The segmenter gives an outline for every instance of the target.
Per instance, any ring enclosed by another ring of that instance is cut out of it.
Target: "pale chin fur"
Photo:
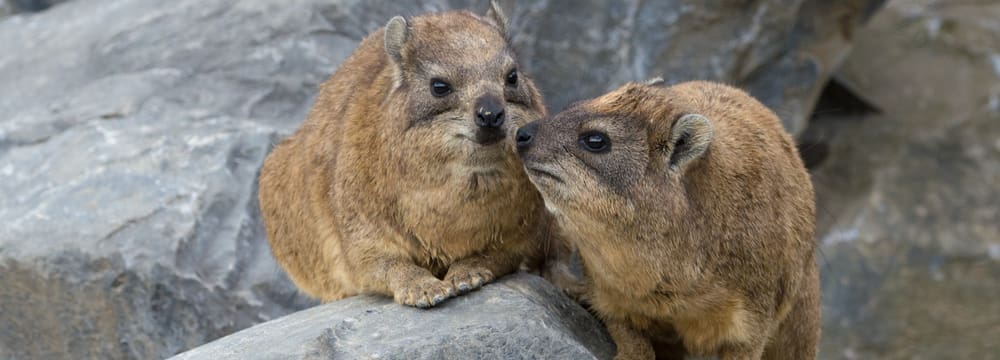
[[[548,200],[544,201],[545,207],[549,212],[555,215],[559,215],[560,213],[559,209],[551,204]]]
[[[560,214],[560,210],[553,204],[552,203],[545,194],[546,193],[539,191],[542,196],[543,202],[545,207],[548,212],[554,215],[558,215]],[[530,176],[528,180],[531,180]],[[537,184],[534,185],[537,187]],[[532,182],[534,184],[533,179]]]

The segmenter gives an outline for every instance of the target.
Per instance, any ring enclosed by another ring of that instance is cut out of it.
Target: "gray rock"
[[[27,12],[38,12],[46,10],[55,5],[68,1],[69,0],[0,0],[0,18],[16,13]]]
[[[615,88],[628,81],[662,76],[669,83],[691,80],[716,80],[743,87],[777,112],[790,132],[797,135],[804,129],[813,104],[830,75],[848,52],[854,29],[885,1],[877,0],[824,1],[820,0],[788,0],[708,2],[696,0],[650,1],[605,1],[601,0],[569,1],[551,0],[522,5],[515,13],[515,26],[525,37],[515,37],[533,72],[539,74],[538,82],[553,110],[559,110],[572,101],[596,96]]]
[[[894,1],[859,34],[856,48],[836,77],[849,88],[881,109],[881,114],[817,117],[805,137],[829,142],[831,156],[813,173],[817,191],[822,250],[824,321],[821,355],[826,359],[1000,359],[1000,253],[1000,58],[1000,4],[990,1],[974,1],[948,5],[940,1],[904,0]]]
[[[70,1],[39,13],[0,19],[0,223],[0,354],[0,358],[162,358],[250,326],[315,304],[298,294],[271,257],[259,220],[254,186],[259,165],[273,142],[290,133],[305,117],[317,87],[354,48],[360,39],[392,16],[471,6],[483,12],[486,2],[467,0],[406,2],[343,0],[165,0]],[[511,14],[526,72],[534,74],[555,111],[572,100],[593,96],[627,81],[662,75],[671,80],[710,78],[743,85],[780,111],[790,129],[797,132],[819,88],[846,48],[849,31],[865,12],[865,6],[845,7],[843,11],[817,11],[835,6],[820,0],[727,1],[710,8],[699,1],[553,1],[524,2]]]
[[[427,310],[397,305],[387,298],[359,296],[315,307],[244,330],[171,358],[175,360],[270,359],[582,359],[607,359],[614,355],[614,345],[599,323],[583,309],[560,293],[544,280],[534,275],[515,274],[467,295],[451,299],[441,306]]]
[[[303,118],[316,85],[351,49],[357,38],[336,34],[312,4],[256,1],[116,2],[71,2],[34,16],[16,16],[0,22],[0,135],[0,250],[0,358],[163,358],[246,327],[314,304],[298,294],[272,259],[263,234],[256,203],[256,173],[271,144]],[[329,7],[330,16],[349,9]]]

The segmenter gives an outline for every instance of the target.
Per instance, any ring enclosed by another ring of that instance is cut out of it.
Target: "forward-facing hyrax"
[[[810,179],[788,134],[771,111],[742,91],[721,84],[692,82],[669,87],[656,80],[646,83],[631,83],[600,97],[573,106],[552,118],[528,124],[517,132],[518,151],[531,180],[540,189],[547,208],[554,213],[565,238],[578,248],[587,274],[587,297],[617,343],[619,359],[658,358],[681,358],[686,354],[734,359],[815,359],[819,334],[819,291],[814,239],[815,203]]]
[[[395,17],[384,28],[370,34],[322,87],[311,113],[297,132],[277,146],[267,158],[260,174],[260,202],[273,254],[301,290],[326,302],[357,294],[385,294],[406,305],[429,307],[518,269],[524,261],[536,262],[546,235],[541,197],[525,176],[511,140],[516,127],[544,116],[544,105],[532,81],[517,71],[517,61],[506,36],[506,18],[494,2],[485,18],[465,11],[428,14],[411,18]]]

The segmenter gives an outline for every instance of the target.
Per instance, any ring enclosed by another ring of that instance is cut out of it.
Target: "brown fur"
[[[685,354],[736,359],[815,359],[819,334],[819,285],[814,253],[814,196],[810,179],[788,134],[771,111],[742,91],[724,85],[696,81],[666,88],[656,81],[645,84],[629,84],[604,96],[577,104],[552,118],[531,124],[518,132],[519,151],[530,178],[540,189],[547,207],[554,213],[565,236],[578,249],[586,270],[588,297],[594,311],[604,319],[618,348],[618,359],[651,358],[680,358]],[[585,150],[580,139],[596,130],[609,135],[610,149],[596,153]]]
[[[404,304],[427,307],[516,270],[523,261],[538,258],[544,238],[544,210],[540,196],[527,179],[509,141],[487,144],[478,140],[481,131],[474,122],[476,101],[488,95],[502,100],[507,119],[498,133],[510,138],[517,126],[544,116],[544,105],[534,84],[522,74],[514,87],[504,81],[517,62],[502,29],[506,21],[495,5],[489,18],[463,11],[429,14],[406,20],[394,18],[388,26],[369,35],[323,86],[310,115],[298,131],[275,148],[266,160],[260,175],[260,202],[273,254],[301,290],[326,302],[357,294],[385,294]],[[448,80],[454,92],[440,98],[431,95],[431,84],[433,78]]]

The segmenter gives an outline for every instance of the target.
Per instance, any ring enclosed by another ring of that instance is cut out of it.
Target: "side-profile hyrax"
[[[586,295],[596,313],[604,320],[618,347],[618,359],[680,358],[686,354],[734,359],[815,359],[819,334],[819,290],[814,238],[815,204],[810,179],[793,143],[774,113],[742,91],[716,83],[692,82],[665,88],[660,80],[642,84],[632,83],[598,98],[577,104],[552,118],[530,123],[517,132],[518,150],[530,179],[540,189],[547,208],[554,214],[565,238],[578,249],[587,275]]]

